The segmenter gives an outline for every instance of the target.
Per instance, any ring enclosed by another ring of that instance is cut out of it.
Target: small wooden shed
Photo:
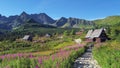
[[[52,37],[52,35],[47,33],[47,34],[44,36],[48,38]]]
[[[88,39],[93,41],[94,42],[104,42],[109,39],[108,38],[108,37],[106,33],[105,34],[105,29],[101,28],[102,29],[89,30],[86,36],[87,41]]]
[[[32,41],[32,36],[28,35],[25,35],[23,38],[23,40],[28,41]]]

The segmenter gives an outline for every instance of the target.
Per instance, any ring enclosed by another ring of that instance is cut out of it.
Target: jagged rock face
[[[17,17],[18,19],[18,15],[14,15],[16,16],[9,16],[8,19],[9,23],[10,22],[16,19]]]
[[[61,17],[60,19],[55,22],[55,25],[59,27],[63,26],[66,22],[67,24],[67,18]]]
[[[28,16],[30,15],[25,12],[22,12],[20,16],[18,17],[24,22],[30,19],[32,17]]]
[[[32,18],[36,21],[40,22],[38,23],[48,24],[52,24],[56,21],[54,20],[46,14],[45,13],[41,13],[39,14],[32,14],[30,15],[31,17]]]
[[[93,22],[92,21],[88,21],[83,19],[71,18],[69,18],[68,21],[69,23],[70,21],[71,25],[79,24],[88,25],[92,24]]]
[[[53,24],[55,21],[50,17],[44,13],[40,13],[38,16],[39,20],[40,18],[41,20],[44,24]]]
[[[7,23],[8,22],[7,17],[0,15],[0,23]]]
[[[59,20],[57,20],[55,24],[57,25],[55,26],[62,27],[75,28],[79,28],[80,25],[91,25],[95,24],[91,21],[89,21],[82,19],[75,18],[69,17],[71,18],[65,18],[64,17],[60,18]]]
[[[39,14],[32,14],[29,16],[33,17],[31,18],[40,23],[43,23],[41,19],[39,18]]]

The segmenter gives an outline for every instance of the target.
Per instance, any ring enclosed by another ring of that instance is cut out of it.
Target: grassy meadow
[[[102,68],[120,68],[120,42],[115,40],[116,41],[109,41],[105,43],[102,44],[98,44],[100,45],[99,48],[97,44],[97,47],[96,45],[93,51],[94,57],[98,62]]]
[[[58,38],[59,35],[55,35],[49,38],[42,36],[36,35],[33,37],[33,41],[32,42],[28,41],[21,40],[22,38],[17,39],[14,41],[5,40],[0,42],[0,68],[67,68],[65,67],[69,68],[73,68],[72,67],[74,60],[84,52],[84,49],[85,43],[77,44],[74,42],[74,39],[81,38],[83,39],[84,34],[85,36],[84,32],[82,36],[78,35],[70,34],[67,34],[69,33],[65,31],[64,33],[63,31],[63,38]]]

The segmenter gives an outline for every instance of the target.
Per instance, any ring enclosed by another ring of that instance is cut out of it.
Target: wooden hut
[[[93,31],[94,30],[89,30],[86,36],[86,38],[92,40],[94,42],[106,42],[104,41],[108,40],[108,36],[106,34],[104,29],[102,28],[100,29],[96,29]]]
[[[25,35],[23,38],[23,40],[28,41],[32,41],[32,36],[28,35]]]
[[[47,33],[45,36],[47,38],[53,37],[52,36],[52,35]]]

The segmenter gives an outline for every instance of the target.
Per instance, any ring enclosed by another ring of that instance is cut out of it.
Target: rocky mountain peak
[[[38,19],[42,19],[40,20],[45,24],[52,24],[56,21],[50,17],[46,14],[45,13],[41,13],[38,15]]]
[[[27,13],[23,11],[20,15],[29,15]]]
[[[29,19],[30,19],[29,13],[28,15],[27,13],[23,11],[20,15],[20,17],[19,18],[23,21],[25,22],[26,21]]]
[[[58,20],[63,20],[68,18],[62,17]]]
[[[43,16],[41,15],[46,16],[48,15],[45,13],[40,13],[39,15]]]

